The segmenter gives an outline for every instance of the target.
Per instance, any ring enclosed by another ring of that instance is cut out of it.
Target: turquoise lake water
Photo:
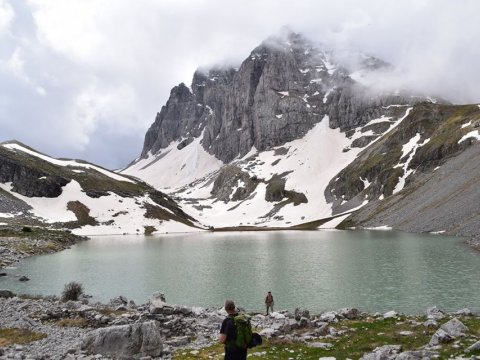
[[[434,304],[442,309],[452,311],[466,307],[480,311],[480,253],[471,249],[458,238],[430,235],[418,235],[387,231],[321,231],[295,232],[251,232],[184,234],[145,237],[141,236],[99,236],[56,254],[36,256],[25,260],[14,269],[7,269],[8,276],[0,279],[0,287],[20,293],[39,294],[60,294],[65,283],[72,281],[81,282],[94,300],[106,301],[118,295],[123,295],[139,304],[145,302],[154,291],[162,291],[170,303],[201,307],[221,306],[226,298],[233,298],[238,305],[250,311],[263,310],[263,298],[270,289],[274,296],[276,309],[306,308],[314,312],[350,307],[372,312],[394,310],[406,313],[421,313]],[[25,283],[17,281],[22,274],[32,279]]]

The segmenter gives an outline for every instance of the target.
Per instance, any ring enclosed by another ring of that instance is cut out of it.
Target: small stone
[[[424,327],[429,328],[437,328],[438,326],[438,325],[437,321],[433,320],[434,319],[430,319],[426,321],[423,324]]]
[[[398,314],[396,311],[392,310],[392,311],[387,312],[383,314],[383,318],[387,319],[391,318],[395,318],[399,315]]]
[[[443,319],[445,316],[445,314],[435,306],[434,307],[428,308],[427,311],[427,317],[428,319],[439,320]]]
[[[430,341],[429,345],[435,346],[440,344],[442,343],[446,343],[452,341],[453,341],[454,338],[444,330],[443,329],[439,329],[432,337]]]
[[[477,341],[477,342],[473,344],[465,350],[466,353],[470,352],[480,350],[480,341]]]
[[[414,335],[414,332],[410,331],[401,331],[399,334],[402,336],[410,336]]]
[[[24,282],[31,280],[26,276],[21,276],[19,279],[19,281]]]
[[[466,308],[459,310],[457,312],[453,313],[458,316],[472,316],[472,311],[470,309]]]
[[[334,345],[330,343],[316,342],[312,342],[305,344],[309,347],[316,348],[326,350],[330,350],[333,346]]]

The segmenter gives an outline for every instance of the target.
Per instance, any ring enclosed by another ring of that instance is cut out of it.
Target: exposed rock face
[[[161,336],[156,324],[154,321],[147,322],[129,325],[112,326],[98,329],[90,333],[82,343],[82,349],[94,354],[100,354],[117,358],[137,358],[145,356],[150,356],[155,357],[160,355],[162,351],[162,345]]]
[[[244,172],[236,166],[232,165],[228,165],[222,168],[222,169],[216,178],[212,189],[211,194],[219,200],[227,202],[231,200],[235,201],[246,199],[255,189],[258,183],[258,179],[252,179],[248,173]]]
[[[405,103],[413,100],[397,96],[380,96],[373,98],[349,77],[350,71],[335,62],[333,52],[316,47],[301,35],[290,33],[285,37],[268,39],[253,51],[238,69],[212,69],[207,71],[199,70],[194,74],[191,90],[182,83],[172,89],[169,100],[157,115],[155,121],[146,134],[142,157],[166,147],[173,141],[183,142],[203,134],[203,148],[227,164],[236,157],[245,155],[253,146],[260,151],[268,149],[302,137],[327,114],[330,118],[330,127],[344,130],[360,125],[385,113],[384,105]],[[387,65],[372,57],[362,59],[362,68],[372,70]]]
[[[62,187],[69,183],[69,180],[60,176],[52,175],[34,168],[26,166],[23,164],[0,156],[0,183],[12,182],[12,190],[22,195],[29,197],[58,197],[62,192]]]

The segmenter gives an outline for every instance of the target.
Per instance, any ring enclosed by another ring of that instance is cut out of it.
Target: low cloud
[[[480,51],[479,41],[480,27],[474,16],[479,13],[480,3],[474,0],[446,0],[364,1],[346,0],[332,1],[241,0],[200,0],[195,2],[184,0],[140,0],[133,2],[126,0],[0,0],[0,121],[2,140],[15,138],[51,155],[81,158],[113,168],[124,166],[140,153],[145,132],[167,99],[171,88],[180,82],[190,83],[194,70],[198,67],[222,62],[239,63],[262,41],[286,25],[314,40],[338,49],[357,49],[393,64],[393,71],[368,79],[372,84],[386,91],[409,88],[416,91],[442,97],[458,103],[480,103],[480,71],[476,70]]]

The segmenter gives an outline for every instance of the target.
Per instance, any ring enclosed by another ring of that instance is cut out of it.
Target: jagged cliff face
[[[381,96],[373,97],[349,76],[351,71],[337,62],[332,51],[320,49],[298,34],[290,34],[285,38],[271,38],[254,50],[238,69],[212,69],[208,71],[197,71],[194,75],[190,91],[183,83],[172,89],[169,100],[157,116],[154,123],[146,134],[142,157],[168,147],[172,141],[183,140],[179,147],[186,145],[203,134],[202,145],[206,151],[226,163],[246,154],[254,147],[258,150],[263,151],[302,137],[325,116],[329,115],[330,127],[345,130],[361,125],[385,113],[384,105],[403,104],[413,101],[399,96]],[[357,70],[372,71],[387,65],[379,60],[355,54],[360,60]]]
[[[478,177],[459,175],[451,181],[455,184],[444,198],[436,181],[435,171],[478,145],[480,108],[476,105],[466,106],[439,104],[413,94],[379,94],[366,87],[362,80],[366,73],[385,70],[388,65],[380,60],[352,52],[350,65],[343,65],[332,51],[316,46],[298,34],[290,34],[285,38],[271,38],[255,49],[237,69],[213,69],[195,72],[191,89],[182,84],[172,90],[170,98],[147,133],[142,154],[124,173],[136,176],[172,195],[184,208],[203,224],[216,227],[255,226],[311,228],[343,226],[385,226],[414,231],[447,231],[452,234],[464,234],[470,231],[457,229],[480,229],[477,202],[471,200],[473,185],[478,186]],[[424,218],[433,219],[439,214],[442,221],[417,220],[423,217],[409,216],[418,202],[411,198],[409,205],[404,202],[410,192],[423,199],[422,194],[437,194]],[[450,215],[453,194],[460,194],[458,201],[468,205],[466,210]],[[464,214],[474,213],[463,227]],[[391,205],[398,209],[398,213],[386,211]],[[441,184],[449,181],[443,176]],[[461,169],[466,169],[464,158]]]

